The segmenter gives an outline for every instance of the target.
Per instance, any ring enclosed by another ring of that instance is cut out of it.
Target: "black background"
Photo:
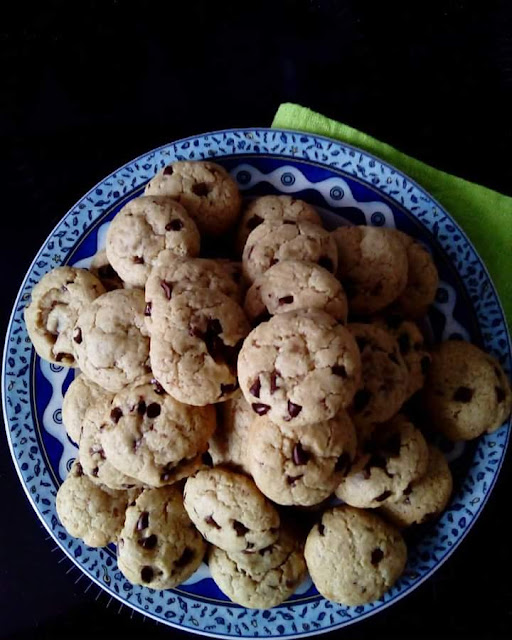
[[[83,1],[79,2],[13,2],[0,18],[0,185],[2,321],[6,323],[17,290],[30,261],[52,227],[83,193],[113,169],[151,148],[191,134],[228,127],[269,125],[279,103],[296,101],[367,132],[437,167],[512,195],[510,148],[512,140],[512,14],[506,1],[391,2],[278,0],[229,3],[191,0],[164,2]],[[39,523],[18,484],[3,432],[0,438],[0,638],[186,637],[141,617],[106,597],[62,556]],[[512,474],[510,456],[482,517],[457,552],[426,584],[385,612],[336,634],[347,639],[377,637],[503,638],[512,634],[512,571],[509,513]]]

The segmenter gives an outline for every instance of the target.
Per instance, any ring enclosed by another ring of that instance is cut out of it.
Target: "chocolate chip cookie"
[[[77,366],[73,333],[74,326],[80,312],[85,309],[99,296],[105,292],[103,285],[93,274],[86,270],[69,267],[58,267],[43,276],[33,289],[31,295],[31,301],[25,309],[24,314],[27,331],[37,354],[45,360],[72,368]]]
[[[432,361],[424,388],[425,407],[431,419],[432,426],[451,440],[471,440],[486,432],[490,433],[500,427],[510,415],[512,398],[509,382],[497,360],[470,343],[452,340],[444,342],[434,348],[432,352]]]
[[[225,169],[219,165],[209,161],[179,161],[165,167],[146,185],[145,194],[169,196],[183,205],[189,214],[195,221],[201,233],[214,236],[220,236],[227,232],[236,222],[240,212],[241,202],[241,197],[236,183]]]
[[[116,393],[140,376],[148,372],[149,340],[144,320],[144,293],[137,289],[120,289],[106,293],[87,306],[79,315],[72,335],[72,339],[79,367],[87,377],[105,389]]]
[[[344,505],[336,507],[324,513],[320,522],[315,525],[308,536],[305,547],[305,557],[308,570],[318,591],[329,600],[350,606],[362,605],[380,598],[392,587],[404,570],[407,557],[407,548],[401,535],[396,529],[375,514]]]
[[[181,402],[199,406],[227,400],[237,390],[236,361],[239,348],[250,327],[244,313],[237,303],[220,292],[203,288],[198,288],[172,297],[165,316],[154,316],[152,326],[152,337],[150,351],[151,366],[156,378],[167,392]]]
[[[271,315],[302,309],[317,309],[324,310],[344,325],[347,319],[348,308],[345,294],[339,280],[324,268],[314,263],[292,260],[277,263],[259,276],[247,292],[245,299],[244,309],[250,321],[257,322],[267,318]]]
[[[254,329],[245,340],[238,361],[239,386],[256,415],[267,415],[272,422],[285,425],[292,422],[298,426],[320,422],[332,418],[339,410],[350,404],[361,379],[361,362],[357,345],[351,334],[330,315],[320,310],[303,310],[277,315]]]
[[[342,226],[331,232],[337,246],[339,262],[338,274],[349,300],[350,312],[354,314],[369,315],[387,307],[401,295],[407,285],[408,269],[407,253],[402,243],[392,230],[380,227],[358,226]]]
[[[244,247],[242,260],[244,276],[249,283],[253,283],[259,276],[276,263],[288,260],[296,260],[317,263],[332,273],[336,272],[338,261],[337,247],[332,235],[317,224],[309,222],[292,222],[280,224],[264,222],[251,232]]]
[[[175,482],[197,470],[201,465],[201,455],[207,450],[208,441],[215,429],[216,421],[215,410],[212,406],[196,407],[182,404],[170,396],[155,382],[147,376],[130,385],[114,397],[104,427],[101,431],[101,442],[107,458],[120,470],[135,477],[138,481],[146,485],[156,487]]]
[[[118,566],[123,575],[133,584],[137,584],[153,589],[169,589],[178,585],[190,577],[200,565],[206,550],[206,544],[187,516],[180,491],[175,486],[144,490],[133,504],[128,507],[124,526],[121,532],[117,548]]]
[[[278,537],[280,520],[277,512],[270,502],[266,500],[252,480],[246,476],[219,467],[201,470],[194,476],[187,479],[184,494],[184,505],[192,521],[207,541],[228,552],[257,551],[274,543]]]

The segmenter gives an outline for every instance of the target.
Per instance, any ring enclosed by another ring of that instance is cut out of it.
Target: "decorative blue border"
[[[244,156],[252,162],[288,159],[290,164],[305,162],[321,169],[325,167],[385,195],[400,208],[409,212],[434,237],[436,242],[453,263],[463,282],[477,318],[484,347],[499,358],[509,374],[511,363],[510,339],[501,306],[487,270],[464,233],[444,210],[421,187],[392,167],[365,152],[329,139],[296,132],[267,129],[245,129],[216,132],[189,138],[156,149],[123,166],[93,188],[74,206],[52,232],[35,258],[20,289],[11,317],[5,345],[2,376],[5,424],[10,448],[21,483],[38,516],[64,552],[93,580],[120,601],[153,618],[181,629],[216,637],[253,636],[275,637],[279,636],[300,637],[333,630],[362,619],[388,606],[414,589],[431,575],[451,554],[475,522],[491,492],[502,464],[510,434],[510,425],[478,440],[463,483],[448,510],[435,527],[431,528],[412,551],[407,572],[397,585],[379,601],[363,607],[342,607],[318,597],[307,602],[289,603],[268,611],[251,611],[232,604],[212,604],[182,591],[154,592],[129,585],[119,573],[109,552],[90,548],[69,536],[59,523],[54,510],[55,487],[43,458],[35,429],[31,401],[31,369],[32,349],[23,324],[22,312],[32,288],[42,275],[74,254],[85,233],[104,212],[146,181],[161,167],[176,159],[223,158],[223,164],[240,163],[239,157]],[[282,192],[291,187],[291,176],[282,180]],[[333,208],[340,195],[339,191],[331,191]],[[374,216],[370,224],[379,223]]]

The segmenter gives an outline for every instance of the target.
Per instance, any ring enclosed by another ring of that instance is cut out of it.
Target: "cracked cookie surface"
[[[274,316],[271,320],[256,327],[245,340],[238,361],[239,385],[256,415],[267,415],[270,420],[278,424],[286,424],[292,422],[298,426],[327,420],[350,403],[360,383],[361,365],[358,348],[351,334],[330,315],[320,310],[306,311],[302,310]]]
[[[188,478],[185,486],[184,497],[185,507],[192,521],[207,541],[226,551],[257,551],[271,545],[277,540],[280,521],[278,513],[268,500],[264,497],[251,479],[244,475],[235,473],[226,469],[217,467],[212,469],[200,470],[195,476]]]

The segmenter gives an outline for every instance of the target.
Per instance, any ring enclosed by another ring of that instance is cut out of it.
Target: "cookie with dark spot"
[[[285,222],[297,222],[304,221],[313,223],[321,226],[322,224],[320,216],[312,206],[303,201],[287,195],[266,195],[253,200],[245,207],[239,224],[236,243],[237,254],[242,255],[243,250],[248,237],[253,230],[264,222],[270,222],[278,224]]]
[[[344,605],[353,606],[362,605],[379,599],[393,586],[404,570],[407,558],[407,549],[404,541],[398,530],[375,514],[345,505],[333,508],[324,513],[319,524],[314,526],[308,536],[305,547],[305,557],[307,566],[313,582],[318,590],[325,598]]]
[[[278,513],[269,501],[264,497],[251,479],[246,476],[220,467],[200,471],[195,475],[187,480],[184,493],[184,505],[191,519],[207,541],[229,552],[241,552],[245,550],[257,551],[271,545],[277,540],[280,521]]]
[[[247,447],[249,466],[256,484],[265,495],[278,504],[285,505],[311,506],[320,503],[331,495],[343,477],[349,470],[356,453],[356,435],[354,427],[348,415],[344,410],[340,410],[332,419],[318,423],[296,427],[292,420],[285,426],[278,426],[265,417],[256,419],[250,428]]]
[[[294,311],[277,315],[254,329],[245,340],[238,361],[239,382],[246,399],[257,415],[264,415],[277,424],[298,426],[320,422],[332,418],[339,410],[350,404],[360,383],[360,358],[358,348],[350,332],[324,311],[314,309]]]
[[[362,366],[362,384],[355,394],[350,412],[357,428],[362,428],[372,424],[384,422],[388,420],[398,412],[406,399],[409,385],[409,373],[401,353],[396,339],[387,331],[372,324],[354,323],[346,325],[359,347]]]
[[[363,444],[347,475],[342,479],[336,490],[337,497],[354,507],[363,508],[376,508],[383,504],[401,499],[410,483],[420,479],[426,472],[428,461],[428,449],[424,438],[420,431],[402,415],[398,415],[389,422],[376,427],[371,438]]]
[[[93,258],[89,269],[91,273],[99,279],[107,291],[124,288],[124,284],[122,279],[113,268],[108,259],[105,248],[95,254]]]
[[[200,232],[212,236],[221,236],[235,225],[240,212],[241,202],[241,196],[236,183],[226,170],[221,166],[210,161],[179,161],[165,167],[146,185],[145,192],[147,196],[159,195],[169,197],[183,205],[189,214],[194,220]]]
[[[442,433],[450,440],[471,440],[486,432],[490,433],[500,427],[510,415],[512,400],[510,384],[498,361],[472,344],[459,340],[445,341],[432,350],[432,361],[423,392],[424,404],[429,416],[432,427]]]
[[[123,574],[131,583],[140,585],[153,589],[170,589],[182,583],[194,573],[201,563],[206,550],[206,544],[190,520],[183,506],[183,500],[180,491],[174,487],[144,490],[126,512],[125,523],[120,535],[117,551],[118,567]]]

